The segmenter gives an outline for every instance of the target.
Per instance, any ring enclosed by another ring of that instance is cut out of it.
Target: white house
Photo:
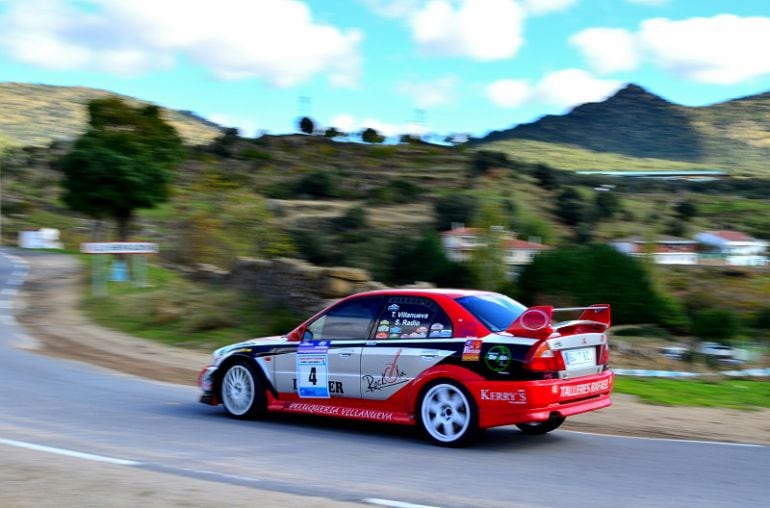
[[[724,260],[724,264],[740,266],[764,266],[768,264],[767,250],[769,242],[754,238],[741,232],[724,230],[707,231],[696,234],[695,239],[704,246],[705,257],[712,255]]]
[[[480,228],[469,228],[459,224],[453,224],[452,229],[441,233],[443,247],[449,259],[455,261],[467,261],[471,259],[472,252],[478,249],[486,247],[484,230]],[[518,267],[531,263],[536,254],[545,250],[551,249],[552,247],[535,242],[519,240],[510,232],[506,231],[500,227],[493,227],[500,236],[504,253],[503,262],[510,267]]]
[[[648,239],[641,236],[634,236],[612,240],[609,244],[622,253],[635,257],[651,257],[656,264],[670,264],[693,265],[698,264],[698,255],[696,251],[697,242],[683,238],[666,235],[658,235],[653,238]]]

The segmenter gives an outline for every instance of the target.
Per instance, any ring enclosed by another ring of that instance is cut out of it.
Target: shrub
[[[324,171],[314,171],[305,175],[296,183],[295,190],[297,194],[305,195],[315,197],[336,197],[335,184],[335,179],[333,175]]]
[[[459,193],[453,193],[439,197],[435,203],[434,207],[436,215],[437,227],[438,231],[443,231],[451,229],[452,223],[458,223],[469,224],[471,220],[477,212],[479,208],[479,202],[477,198],[471,195]]]
[[[606,245],[592,245],[583,247],[557,249],[538,255],[531,264],[525,267],[519,279],[520,297],[527,303],[559,303],[580,304],[609,303],[612,307],[613,324],[634,323],[654,323],[673,328],[673,323],[680,327],[684,318],[681,308],[665,296],[656,291],[644,265]]]
[[[758,328],[768,330],[770,330],[770,307],[765,307],[758,312],[756,316],[754,325]]]
[[[725,340],[728,341],[733,338],[739,333],[741,325],[738,315],[728,309],[713,308],[703,310],[696,313],[693,317],[692,329],[694,334],[700,338]]]

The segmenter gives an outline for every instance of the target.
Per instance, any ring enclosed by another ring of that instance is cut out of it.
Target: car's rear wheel
[[[562,425],[566,419],[565,417],[552,416],[552,417],[545,421],[541,422],[534,422],[515,424],[524,434],[531,435],[541,435],[552,431]]]
[[[467,444],[476,436],[478,429],[478,411],[470,395],[460,386],[451,382],[443,382],[429,387],[420,400],[419,407],[419,422],[427,437],[436,444],[447,446],[462,446]]]
[[[239,361],[229,366],[223,375],[220,387],[221,400],[226,411],[230,416],[240,419],[253,419],[263,416],[266,410],[266,402],[264,390],[255,371],[253,366],[244,361]]]

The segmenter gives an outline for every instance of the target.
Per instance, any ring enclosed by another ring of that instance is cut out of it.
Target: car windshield
[[[481,322],[493,332],[503,331],[525,311],[527,307],[506,296],[498,294],[485,294],[460,297],[456,301],[469,311]]]

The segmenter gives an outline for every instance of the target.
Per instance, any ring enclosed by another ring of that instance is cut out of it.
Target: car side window
[[[382,306],[383,297],[363,297],[344,302],[334,307],[314,321],[308,326],[308,330],[312,335],[312,340],[352,340],[356,339],[363,340],[369,337],[375,320]]]
[[[432,300],[419,297],[399,297],[389,297],[378,319],[374,339],[448,337],[452,336],[451,322],[445,312]]]

